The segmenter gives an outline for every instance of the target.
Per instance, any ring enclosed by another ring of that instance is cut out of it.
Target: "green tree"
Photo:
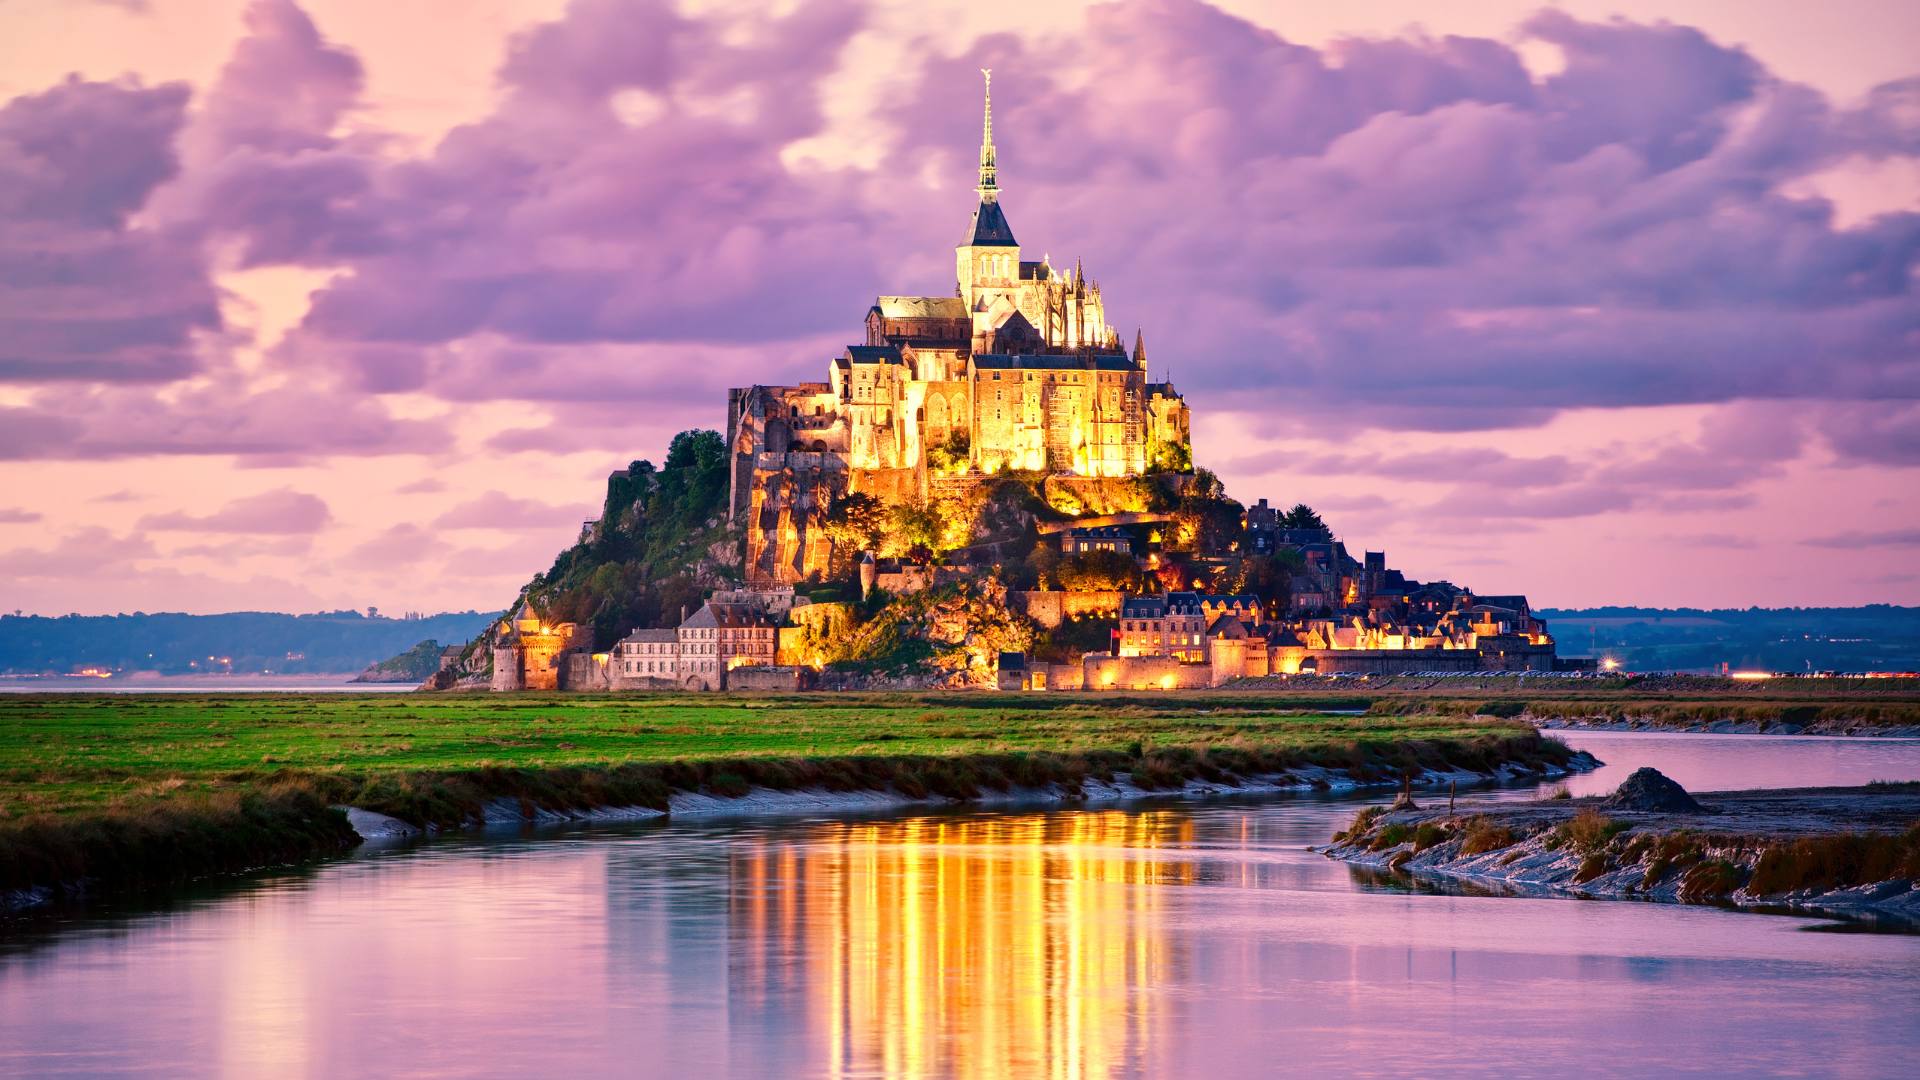
[[[897,553],[913,556],[917,549],[925,552],[915,561],[926,561],[939,547],[946,521],[933,508],[903,505],[893,508],[888,517],[889,532],[888,539],[890,548]]]
[[[1282,529],[1319,530],[1328,529],[1321,516],[1305,503],[1298,503],[1279,517],[1279,524]]]
[[[1118,590],[1133,593],[1141,590],[1143,575],[1132,557],[1115,551],[1088,551],[1063,557],[1053,575],[1063,590],[1074,592],[1092,592]]]
[[[1278,617],[1290,606],[1293,576],[1304,569],[1304,560],[1297,550],[1288,549],[1279,553],[1268,555],[1248,554],[1240,559],[1233,578],[1233,591],[1252,595],[1260,599],[1269,617]]]
[[[825,530],[833,545],[830,576],[837,579],[850,576],[857,553],[863,551],[879,551],[885,542],[889,524],[889,512],[878,500],[863,492],[845,492],[834,496],[824,516]]]

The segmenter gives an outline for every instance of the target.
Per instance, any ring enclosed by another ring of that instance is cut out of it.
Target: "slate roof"
[[[1521,614],[1527,614],[1530,609],[1525,595],[1510,594],[1502,595],[1485,595],[1475,594],[1473,598],[1477,607],[1484,606],[1508,610]]]
[[[769,627],[774,625],[773,621],[763,612],[751,605],[731,603],[717,603],[709,601],[681,624],[681,628],[748,627]]]
[[[875,305],[886,318],[912,318],[965,319],[969,317],[964,301],[957,297],[891,296],[879,296]]]
[[[968,240],[967,246],[1018,246],[1004,213],[997,200],[988,201],[983,199],[973,217]]]
[[[1189,615],[1202,614],[1204,606],[1253,612],[1259,609],[1258,599],[1251,595],[1202,594],[1189,591],[1168,593],[1163,596],[1147,596],[1127,597],[1122,600],[1121,618],[1158,618],[1170,614]]]
[[[986,370],[1085,370],[1089,368],[1100,371],[1131,371],[1133,367],[1131,360],[1123,354],[1086,356],[1078,354],[975,354],[972,359],[975,368]]]
[[[867,345],[855,345],[847,347],[847,355],[853,363],[864,364],[901,363],[901,352],[896,346],[888,345],[875,346]]]

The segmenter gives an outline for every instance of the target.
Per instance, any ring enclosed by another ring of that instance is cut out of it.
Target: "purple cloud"
[[[218,384],[180,393],[173,402],[162,402],[149,393],[118,387],[65,388],[42,391],[26,407],[0,408],[0,460],[109,459],[148,455],[235,455],[292,463],[317,457],[441,451],[450,444],[450,435],[440,421],[395,419],[379,399],[333,392],[322,386],[290,386],[252,392],[239,385]]]
[[[130,562],[153,557],[156,553],[151,543],[139,536],[116,536],[104,528],[88,527],[66,534],[47,548],[22,548],[0,552],[0,574],[18,578],[59,578],[122,569]]]
[[[310,494],[284,489],[241,498],[208,515],[194,515],[177,512],[142,517],[139,528],[151,531],[184,531],[208,533],[275,534],[312,534],[332,522],[332,513],[324,500]]]
[[[29,524],[42,520],[43,515],[36,511],[14,508],[0,508],[0,524]]]
[[[434,520],[433,528],[534,529],[552,529],[561,525],[577,524],[593,511],[586,505],[554,505],[508,495],[499,491],[490,491],[453,507]]]
[[[1849,464],[1920,462],[1920,373],[1903,360],[1920,334],[1920,213],[1892,213],[1840,228],[1830,205],[1795,185],[1843,161],[1920,155],[1920,79],[1891,83],[1844,108],[1689,27],[1536,15],[1520,36],[1556,48],[1565,67],[1536,82],[1513,44],[1419,34],[1306,47],[1193,0],[1095,7],[1070,41],[996,33],[950,56],[925,39],[894,43],[901,73],[867,145],[873,168],[793,166],[791,149],[828,129],[821,102],[869,21],[852,3],[805,4],[778,20],[689,13],[657,0],[581,0],[511,40],[492,109],[420,152],[351,128],[366,76],[291,0],[258,0],[232,58],[187,114],[185,88],[72,83],[0,107],[0,201],[59,243],[0,227],[0,283],[32,285],[27,303],[0,306],[1,378],[117,380],[236,373],[158,404],[108,387],[46,389],[0,417],[0,459],[232,453],[253,461],[444,450],[445,423],[394,418],[380,395],[540,402],[526,426],[486,435],[486,450],[631,454],[676,427],[635,420],[634,402],[714,424],[726,385],[818,377],[877,291],[950,291],[950,250],[971,207],[977,66],[995,66],[1005,204],[1029,255],[1086,256],[1121,327],[1146,326],[1156,371],[1171,369],[1201,414],[1249,413],[1255,438],[1377,428],[1464,431],[1540,426],[1567,409],[1711,403],[1728,426],[1693,443],[1635,448],[1596,464],[1486,449],[1404,458],[1322,451],[1316,469],[1454,485],[1443,505],[1492,516],[1738,506],[1744,485],[1823,443]],[[222,330],[204,267],[211,249],[250,265],[342,268],[266,363],[302,389],[259,389],[202,339]],[[92,255],[35,284],[38,254],[71,238]],[[66,126],[111,134],[65,144],[47,136]]]
[[[1876,547],[1911,547],[1920,546],[1920,527],[1879,531],[1852,531],[1802,540],[1805,544],[1827,548],[1854,549]]]
[[[0,295],[0,382],[89,379],[151,381],[177,378],[198,368],[192,336],[221,327],[215,294],[196,243],[175,231],[133,226],[129,220],[157,187],[176,173],[178,162],[173,143],[183,118],[189,90],[177,82],[149,88],[132,83],[87,83],[75,78],[38,94],[22,95],[0,106]]]
[[[253,90],[256,67],[237,59],[208,98],[232,153],[272,148],[279,169],[301,159],[312,191],[283,172],[267,197],[301,199],[298,223],[250,203],[245,182],[218,201],[237,215],[219,225],[284,258],[348,258],[356,271],[326,287],[278,359],[289,366],[331,356],[367,391],[423,390],[449,398],[602,399],[663,393],[705,402],[725,383],[808,374],[830,349],[787,360],[794,343],[853,339],[864,298],[884,289],[949,289],[945,255],[968,208],[975,115],[955,98],[989,62],[1005,73],[1000,123],[1008,212],[1035,254],[1082,245],[1120,323],[1181,328],[1157,356],[1191,393],[1248,408],[1337,409],[1376,426],[1461,430],[1537,425],[1564,408],[1818,398],[1878,402],[1920,395],[1911,375],[1886,362],[1920,326],[1911,283],[1920,253],[1920,214],[1890,214],[1841,230],[1823,200],[1782,195],[1785,186],[1855,153],[1912,154],[1911,89],[1894,84],[1848,112],[1690,28],[1540,14],[1522,32],[1562,51],[1565,69],[1536,84],[1508,44],[1460,37],[1346,41],[1316,51],[1189,0],[1095,8],[1065,72],[1051,42],[992,35],[961,56],[914,56],[878,173],[794,171],[780,155],[793,141],[821,132],[820,89],[864,19],[849,6],[813,5],[749,35],[662,4],[593,0],[516,37],[502,70],[499,107],[416,159],[334,140],[328,123],[356,99],[360,71],[283,4],[256,18],[254,50],[272,56],[303,105],[284,123]],[[710,352],[741,342],[736,370],[683,380],[691,341]],[[638,92],[657,106],[635,123],[618,104]]]

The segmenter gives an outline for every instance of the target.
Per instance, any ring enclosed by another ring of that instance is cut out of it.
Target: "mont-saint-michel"
[[[1067,268],[1021,244],[1003,200],[987,72],[975,205],[955,250],[952,295],[879,295],[867,308],[862,339],[827,361],[824,381],[729,390],[724,433],[684,433],[660,473],[644,462],[610,477],[605,514],[477,640],[447,650],[428,687],[518,690],[764,689],[928,687],[1046,690],[1170,690],[1246,685],[1296,675],[1582,671],[1594,662],[1558,660],[1553,639],[1524,596],[1412,579],[1389,566],[1384,551],[1354,553],[1310,506],[1242,505],[1194,459],[1190,406],[1168,377],[1155,378],[1143,328],[1133,329],[1130,349],[1099,283],[1077,259]],[[644,502],[667,475],[717,496],[713,469],[724,469],[724,503],[663,547]],[[640,546],[652,571],[678,573],[677,608],[620,597],[616,566]]]
[[[987,5],[974,0],[410,0],[15,0],[0,7],[0,1075],[1049,1078],[1909,1076],[1920,1047],[1920,759],[1920,421],[1912,357],[1920,304],[1920,4],[1708,4],[1659,20],[1586,3],[1422,5],[1291,5],[1179,0]]]

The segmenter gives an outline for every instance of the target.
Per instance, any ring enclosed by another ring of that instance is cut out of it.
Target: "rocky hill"
[[[662,467],[642,459],[609,476],[602,513],[576,544],[561,552],[547,571],[535,575],[506,609],[510,613],[526,601],[553,623],[572,622],[590,629],[594,650],[607,649],[634,627],[676,625],[683,609],[698,608],[708,592],[739,581],[739,541],[726,525],[727,457],[722,436],[711,430],[688,430],[674,436]],[[467,645],[456,681],[470,684],[484,679],[492,663],[484,624]]]

